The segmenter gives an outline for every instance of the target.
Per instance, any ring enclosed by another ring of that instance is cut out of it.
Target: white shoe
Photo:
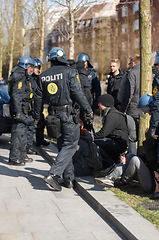
[[[105,186],[108,187],[114,187],[114,181],[106,176],[106,177],[99,178],[95,178],[95,182],[99,185]]]

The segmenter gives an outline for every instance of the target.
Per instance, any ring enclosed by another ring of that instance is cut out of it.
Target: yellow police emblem
[[[78,74],[77,76],[77,79],[80,84],[80,79]]]
[[[33,93],[31,93],[30,96],[30,98],[33,98]]]
[[[21,89],[22,87],[22,82],[19,82],[18,85],[18,89]]]
[[[50,83],[49,85],[48,83],[47,89],[50,94],[56,94],[58,90],[58,86],[54,83]]]
[[[153,90],[153,95],[155,96],[158,90],[157,86],[155,86]]]

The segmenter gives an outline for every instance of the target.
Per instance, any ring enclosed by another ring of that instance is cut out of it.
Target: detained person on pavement
[[[155,134],[152,134],[151,129],[151,124],[149,128],[145,133],[146,139],[143,143],[144,149],[144,154],[140,157],[136,155],[130,153],[126,155],[126,160],[125,164],[119,163],[114,169],[111,173],[103,177],[99,178],[95,178],[95,182],[100,185],[104,186],[111,187],[129,186],[134,178],[138,180],[143,190],[147,193],[152,193],[151,198],[155,199],[159,198],[159,157],[158,151],[159,153],[158,144],[158,133],[157,128]],[[153,109],[153,97],[148,94],[144,94],[140,99],[138,106],[140,110],[144,113],[152,114],[151,110]]]
[[[120,155],[126,151],[127,150],[128,142],[128,132],[125,118],[124,114],[117,110],[114,106],[114,98],[109,94],[104,94],[99,97],[98,102],[99,107],[102,112],[103,120],[103,125],[101,129],[98,132],[94,133],[94,141],[100,148],[101,153],[103,158],[103,165],[106,169],[107,168],[111,166],[115,163],[118,163],[120,159]]]
[[[74,173],[74,169],[73,165],[72,158],[77,149],[80,134],[79,123],[79,116],[76,116],[75,111],[73,108],[73,102],[77,102],[83,109],[86,112],[88,121],[93,121],[93,116],[92,109],[89,104],[82,90],[81,86],[79,82],[79,77],[77,71],[68,65],[63,49],[57,47],[53,47],[48,55],[48,59],[51,63],[51,67],[42,73],[39,77],[40,79],[39,86],[37,89],[35,99],[35,123],[36,125],[40,117],[42,102],[47,103],[49,106],[48,110],[49,114],[48,116],[51,121],[48,121],[48,126],[50,123],[50,131],[54,132],[58,130],[57,141],[58,149],[59,151],[57,157],[50,170],[48,174],[44,179],[45,182],[53,188],[58,191],[63,190],[59,182],[59,177],[63,177],[65,187],[69,188],[73,188]],[[57,127],[51,124],[54,122],[54,124],[58,123]],[[56,121],[52,121],[55,119],[56,117]]]

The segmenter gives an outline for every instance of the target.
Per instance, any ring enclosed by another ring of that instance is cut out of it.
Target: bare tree
[[[73,0],[55,0],[57,1],[52,1],[54,2],[61,6],[64,6],[62,7],[67,8],[69,16],[68,18],[69,32],[69,40],[68,38],[69,44],[69,58],[74,58],[74,51],[75,53],[74,44],[75,39],[74,36],[75,35],[74,28],[74,15],[79,9],[80,8],[85,6],[86,5],[90,5],[88,4],[94,3],[97,1],[95,0],[90,1],[84,0],[77,1]]]
[[[13,20],[12,35],[11,42],[10,53],[9,68],[9,76],[10,74],[10,73],[13,67],[13,60],[14,52],[13,54],[14,50],[15,39],[16,27],[17,11],[17,2],[18,4],[17,0],[15,0],[14,5],[14,9]]]
[[[148,0],[140,0],[140,45],[141,65],[141,95],[142,95],[146,93],[151,93],[152,91],[152,70],[149,64],[149,60],[151,55],[151,18],[150,5],[150,1]],[[139,147],[142,147],[142,143],[145,137],[145,131],[147,127],[148,129],[149,123],[149,117],[148,117],[145,119],[141,118],[140,120],[139,141]]]

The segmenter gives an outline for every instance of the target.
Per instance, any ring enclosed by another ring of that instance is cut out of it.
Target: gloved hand
[[[22,113],[17,113],[15,117],[15,120],[18,120],[16,121],[21,122],[27,125],[28,124],[27,117],[21,112]]]
[[[156,130],[156,128],[154,127],[150,127],[146,134],[146,137],[150,138],[154,140],[156,140],[158,137],[159,136],[155,134]]]
[[[88,114],[86,114],[86,120],[87,124],[93,125],[93,118],[94,120],[93,112],[92,112]]]
[[[36,129],[38,127],[39,119],[35,119],[34,121],[34,125]]]

